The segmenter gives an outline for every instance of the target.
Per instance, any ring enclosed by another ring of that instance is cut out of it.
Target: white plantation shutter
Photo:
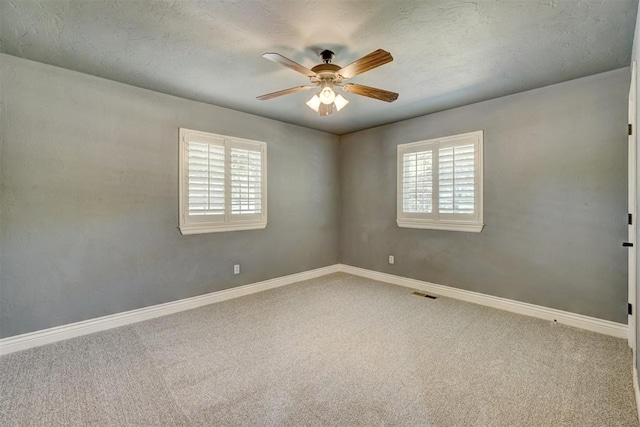
[[[189,215],[224,215],[225,211],[225,148],[223,144],[188,142],[188,209]]]
[[[473,144],[468,145],[454,146],[439,149],[439,213],[467,214],[473,214],[474,210],[475,190],[474,184],[475,180],[475,149]]]
[[[402,145],[398,145],[398,225],[402,227],[425,228],[478,232],[482,230],[482,144],[483,136],[482,131]]]
[[[433,151],[425,151],[403,154],[403,178],[402,182],[403,188],[403,211],[414,213],[432,213],[433,209]]]
[[[262,168],[261,151],[237,148],[232,147],[230,154],[231,194],[231,210],[232,214],[257,214],[261,213],[261,205],[262,197],[261,193],[262,183]]]
[[[266,224],[266,144],[262,142],[245,140],[184,129],[180,129],[181,158],[180,187],[180,230],[184,234],[264,228]]]

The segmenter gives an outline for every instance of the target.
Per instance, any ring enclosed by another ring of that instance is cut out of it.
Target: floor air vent
[[[417,296],[424,297],[432,299],[437,299],[437,297],[424,293],[416,291],[415,290],[412,294]]]

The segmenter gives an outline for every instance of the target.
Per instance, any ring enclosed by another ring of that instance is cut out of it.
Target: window
[[[266,182],[266,143],[184,129],[180,129],[180,171],[179,196],[180,214],[179,225],[182,234],[191,234],[256,229],[265,228],[267,223]]]
[[[398,145],[398,180],[397,225],[403,227],[475,232],[480,232],[483,227],[483,202],[482,198],[483,186],[483,131],[464,134]]]

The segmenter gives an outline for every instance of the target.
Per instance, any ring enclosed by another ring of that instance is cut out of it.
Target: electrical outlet
[[[394,264],[395,260],[393,255],[389,255],[389,261],[388,259],[389,264]]]
[[[235,264],[234,267],[234,274],[236,275],[240,273],[240,266],[239,264]]]

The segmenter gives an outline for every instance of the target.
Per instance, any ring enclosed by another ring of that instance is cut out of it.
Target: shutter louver
[[[231,214],[260,214],[262,210],[262,155],[260,151],[236,148],[232,147],[230,151],[230,164]]]
[[[188,142],[188,215],[225,215],[225,151],[224,146],[205,143]]]
[[[402,179],[403,191],[402,190],[403,198],[402,203],[404,212],[413,213],[432,213],[433,209],[433,151],[424,151],[403,154],[403,175]]]
[[[438,175],[439,179],[439,213],[467,214],[473,214],[475,207],[475,148],[473,144],[470,145],[456,146],[439,149]]]

